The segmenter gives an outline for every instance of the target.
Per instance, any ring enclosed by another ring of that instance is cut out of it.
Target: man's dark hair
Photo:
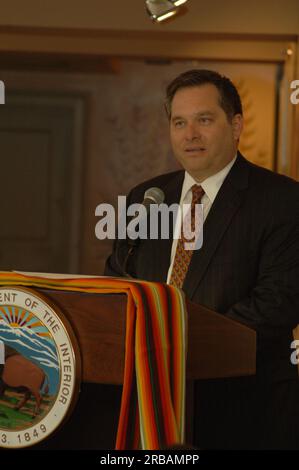
[[[203,69],[194,69],[183,73],[176,77],[168,86],[166,90],[166,96],[165,107],[169,120],[171,116],[171,109],[172,101],[176,93],[179,89],[204,85],[205,84],[211,84],[215,85],[219,92],[220,98],[219,103],[226,114],[228,120],[231,120],[235,114],[243,114],[241,100],[238,91],[230,79],[214,71]]]

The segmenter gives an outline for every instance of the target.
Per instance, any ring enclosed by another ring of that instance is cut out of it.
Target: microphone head
[[[152,187],[152,188],[147,189],[144,194],[144,200],[150,200],[150,203],[160,204],[164,202],[165,197],[164,193],[161,189],[156,187]]]
[[[159,205],[160,204],[164,201],[165,197],[164,193],[160,188],[154,187],[150,187],[152,188],[147,189],[144,194],[144,198],[142,204],[141,203],[140,207],[146,210],[146,214],[142,214],[147,216],[149,214],[150,210],[150,206],[151,204],[155,204]],[[133,228],[129,226],[128,225],[127,231],[129,239],[129,241],[127,242],[133,246],[132,242],[130,242],[130,239],[135,241],[134,242],[134,246],[136,246],[136,242],[137,240],[135,236],[135,225]],[[140,215],[135,213],[135,216],[133,216],[130,222],[130,224]],[[140,219],[138,223],[143,221],[142,220],[144,219]],[[133,232],[134,236],[131,236]]]

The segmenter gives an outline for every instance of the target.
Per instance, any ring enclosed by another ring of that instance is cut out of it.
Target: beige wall
[[[86,0],[82,3],[82,0],[11,0],[1,4],[0,26],[15,26],[65,28],[78,28],[100,30],[167,31],[216,33],[283,34],[299,34],[299,7],[298,0],[253,0],[249,1],[241,0],[210,0],[209,2],[201,0],[188,0],[188,13],[167,24],[156,25],[152,24],[144,9],[144,0]]]

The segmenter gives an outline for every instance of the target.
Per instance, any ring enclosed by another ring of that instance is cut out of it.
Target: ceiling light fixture
[[[183,4],[188,0],[146,0],[146,9],[149,15],[154,22],[161,22],[169,18],[177,13],[179,8]]]
[[[180,6],[188,1],[186,0],[169,0],[176,6]]]

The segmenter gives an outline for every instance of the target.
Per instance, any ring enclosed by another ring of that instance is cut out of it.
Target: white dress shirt
[[[215,199],[220,188],[233,165],[237,157],[236,155],[233,160],[219,172],[205,179],[200,185],[203,189],[205,193],[202,198],[201,203],[203,206],[203,220],[205,221],[212,205]],[[200,184],[185,170],[185,175],[181,193],[181,198],[179,204],[182,211],[183,204],[191,204],[192,200],[192,191],[191,189],[194,184]],[[167,278],[167,283],[171,282],[170,281],[175,256],[178,239],[174,237],[171,252],[170,265]],[[175,226],[175,233],[179,232],[181,228],[177,226],[181,219],[177,219]]]

